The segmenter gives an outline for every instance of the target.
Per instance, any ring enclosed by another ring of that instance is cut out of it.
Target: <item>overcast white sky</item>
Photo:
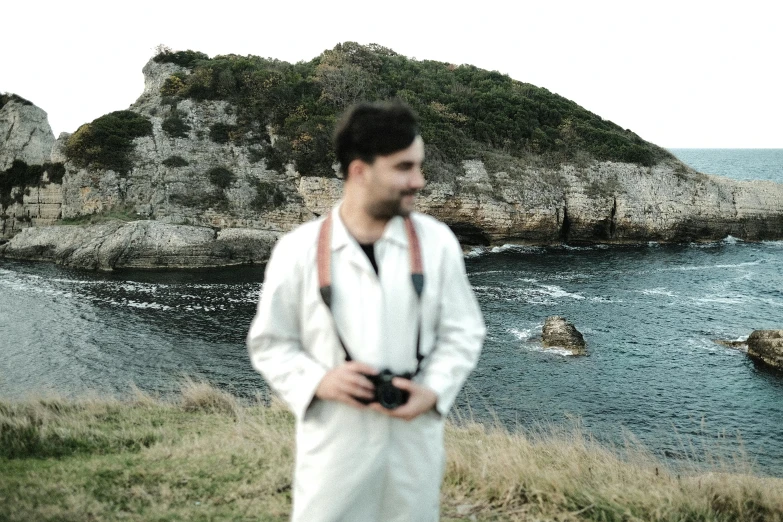
[[[0,36],[0,91],[17,93],[47,111],[54,133],[67,132],[108,112],[127,108],[143,91],[142,69],[160,42],[176,50],[193,49],[209,54],[251,54],[293,62],[311,59],[340,42],[378,43],[408,57],[471,64],[549,89],[663,147],[738,147],[783,148],[783,71],[781,67],[783,27],[777,1],[601,0],[444,1],[408,0],[374,2],[370,0],[272,1],[91,1],[85,0],[55,1],[19,0],[3,3]]]

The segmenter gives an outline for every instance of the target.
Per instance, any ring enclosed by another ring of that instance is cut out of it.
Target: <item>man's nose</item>
[[[421,167],[416,167],[414,171],[409,182],[410,188],[420,189],[424,187],[426,183]]]

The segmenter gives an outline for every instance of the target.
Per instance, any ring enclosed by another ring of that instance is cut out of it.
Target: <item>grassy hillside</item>
[[[73,400],[51,399],[0,403],[0,521],[171,520],[287,520],[290,509],[293,444],[293,417],[278,404],[240,405],[234,397],[204,384],[186,382],[177,401],[165,402],[140,393],[127,402],[96,399]],[[746,521],[783,521],[783,480],[751,475],[741,463],[725,464],[720,471],[671,470],[640,448],[632,446],[616,451],[602,447],[577,431],[533,436],[466,422],[447,426],[448,461],[442,495],[443,520]]]
[[[209,130],[212,140],[235,141],[256,148],[273,169],[292,160],[303,175],[331,175],[334,159],[329,141],[336,115],[354,101],[399,98],[409,103],[422,118],[422,134],[428,146],[428,162],[435,167],[430,177],[448,170],[437,166],[458,165],[462,160],[480,158],[493,151],[520,157],[528,155],[546,156],[551,162],[573,161],[578,156],[651,165],[670,156],[668,152],[642,140],[639,136],[591,113],[573,102],[542,88],[514,80],[506,75],[472,66],[410,59],[375,44],[367,46],[346,42],[326,51],[311,61],[292,64],[274,59],[231,55],[209,58],[200,52],[161,50],[153,59],[157,61],[174,63],[186,69],[166,79],[161,91],[170,107],[169,125],[176,133],[177,121],[176,101],[185,98],[197,100],[230,100],[237,108],[237,126]]]

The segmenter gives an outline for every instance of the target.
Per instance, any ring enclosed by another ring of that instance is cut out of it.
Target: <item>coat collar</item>
[[[348,231],[339,214],[339,210],[342,205],[342,201],[331,210],[333,225],[331,245],[332,250],[335,251],[350,245],[356,245],[358,248],[358,243],[351,235]],[[387,242],[395,244],[402,247],[407,247],[408,243],[407,234],[405,230],[404,221],[401,216],[394,216],[387,224],[381,237],[376,243],[383,242]]]

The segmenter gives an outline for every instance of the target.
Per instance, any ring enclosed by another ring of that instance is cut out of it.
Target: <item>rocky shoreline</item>
[[[173,74],[188,75],[189,71],[172,63],[158,63],[151,59],[144,68],[146,90],[125,114],[140,115],[151,125],[150,134],[133,139],[130,165],[126,172],[80,165],[65,154],[71,136],[64,133],[55,141],[43,110],[17,97],[6,97],[0,115],[0,213],[0,258],[50,261],[88,269],[147,268],[217,266],[265,262],[274,243],[281,234],[328,211],[341,198],[342,180],[333,172],[298,172],[293,164],[278,165],[267,155],[269,144],[253,142],[249,137],[215,139],[215,129],[231,129],[237,122],[237,108],[223,100],[165,99],[160,89]],[[538,156],[515,157],[490,149],[479,159],[466,159],[459,165],[433,163],[428,182],[418,201],[418,208],[448,224],[465,247],[509,244],[595,244],[710,241],[732,236],[747,241],[783,239],[783,185],[766,181],[738,181],[697,172],[671,157],[649,166],[584,158],[578,162],[551,163]],[[4,182],[15,166],[36,166],[43,174],[25,183]],[[89,225],[64,225],[92,217],[103,222]],[[174,118],[182,126],[174,135],[169,127]],[[121,221],[108,221],[112,213],[122,213]]]
[[[249,229],[226,229],[218,231],[207,227],[163,224],[155,221],[146,220],[129,222],[116,221],[92,225],[67,225],[27,228],[5,244],[0,245],[0,257],[23,260],[44,261],[85,269],[106,271],[123,268],[164,268],[177,269],[226,266],[261,263],[266,262],[277,237],[276,233]]]

